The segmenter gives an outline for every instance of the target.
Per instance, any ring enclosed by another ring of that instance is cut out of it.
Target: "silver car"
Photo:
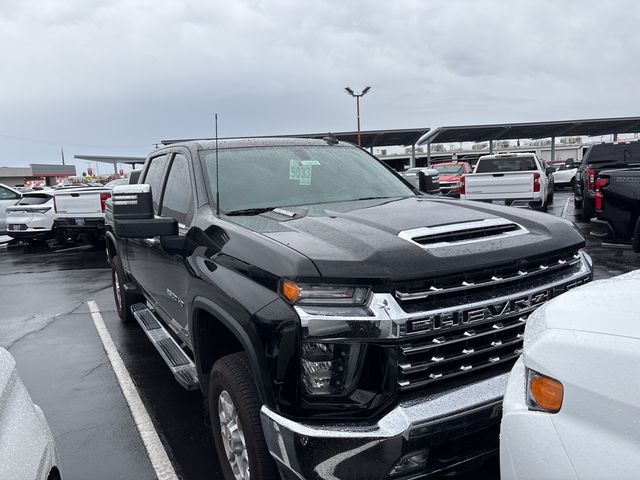
[[[17,373],[15,361],[8,351],[0,347],[0,480],[60,480],[59,463],[53,437],[50,429],[41,409],[33,403],[25,387]]]
[[[16,205],[21,198],[21,193],[15,189],[7,186],[3,184],[0,184],[0,235],[6,235],[7,229],[6,223],[6,219],[7,215],[6,208],[11,206]]]

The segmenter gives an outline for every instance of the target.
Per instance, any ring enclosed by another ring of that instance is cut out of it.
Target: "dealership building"
[[[0,167],[0,183],[6,185],[13,187],[24,186],[30,187],[43,186],[54,186],[62,182],[67,178],[76,175],[76,167],[73,165],[51,164],[32,164],[28,167]]]

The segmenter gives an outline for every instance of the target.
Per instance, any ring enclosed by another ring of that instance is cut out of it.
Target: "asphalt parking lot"
[[[52,248],[45,245],[26,247],[4,243],[0,247],[0,287],[2,302],[0,321],[0,346],[8,349],[16,359],[19,372],[35,402],[41,406],[52,428],[60,452],[64,480],[85,479],[152,479],[156,476],[92,320],[87,302],[95,301],[120,355],[133,380],[179,478],[186,480],[222,478],[214,452],[206,413],[199,393],[186,391],[180,387],[142,331],[135,325],[125,325],[120,322],[114,309],[110,271],[103,251],[86,246],[71,248]],[[640,268],[640,256],[629,250],[603,248],[598,241],[588,237],[587,250],[594,258],[596,279],[606,278]],[[569,191],[557,192],[549,214],[573,220],[587,234],[590,226],[578,220]],[[497,465],[493,464],[482,470],[482,477],[497,477]]]

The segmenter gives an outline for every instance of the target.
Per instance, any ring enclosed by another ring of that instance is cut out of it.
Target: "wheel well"
[[[197,310],[194,316],[194,330],[198,347],[197,360],[203,378],[204,384],[202,385],[204,394],[208,393],[208,375],[214,363],[219,359],[230,354],[240,352],[244,350],[240,341],[234,333],[218,319],[210,313],[204,310]]]
[[[108,260],[111,261],[113,257],[117,254],[117,250],[115,245],[112,239],[108,236],[106,236],[106,246],[108,254]]]
[[[54,466],[51,470],[47,478],[47,480],[61,480],[61,476],[57,467]]]

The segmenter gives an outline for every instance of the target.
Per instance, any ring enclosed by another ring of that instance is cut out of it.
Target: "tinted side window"
[[[17,199],[19,196],[12,191],[6,188],[2,187],[0,187],[0,200],[6,200]]]
[[[187,159],[183,154],[176,154],[172,162],[165,188],[162,206],[162,216],[175,218],[178,222],[186,225],[192,204],[192,190],[189,173],[189,167]]]
[[[154,210],[155,214],[158,214],[160,200],[163,175],[168,158],[166,154],[161,156],[152,158],[146,173],[144,183],[151,185]]]

